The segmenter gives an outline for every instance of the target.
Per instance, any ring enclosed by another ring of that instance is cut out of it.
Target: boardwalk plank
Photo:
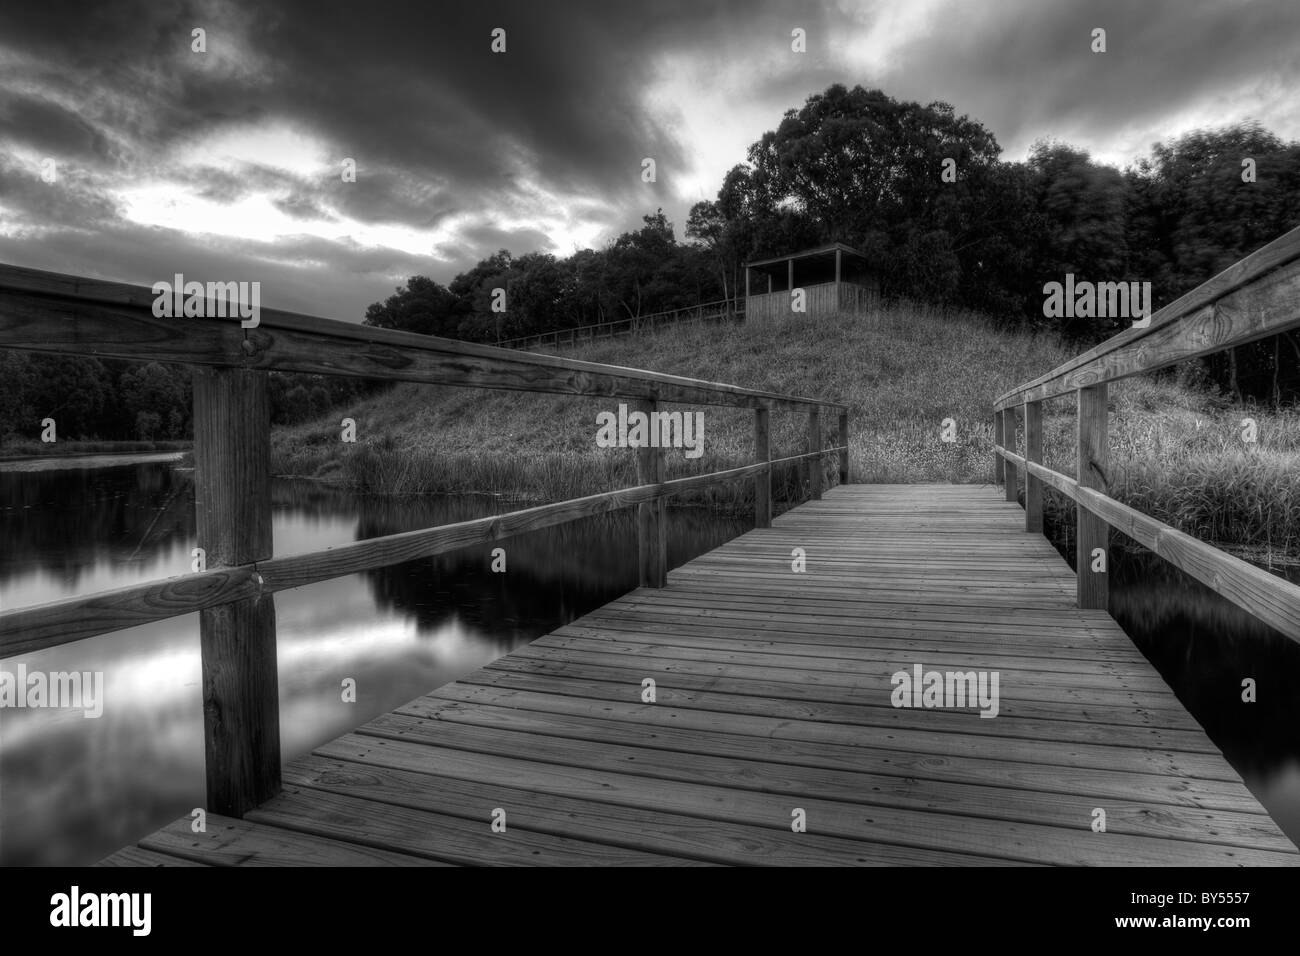
[[[436,861],[357,845],[353,842],[334,840],[259,824],[255,820],[230,818],[215,814],[208,814],[205,833],[194,833],[191,828],[192,821],[187,815],[139,842],[140,848],[214,866],[404,866],[441,865]]]
[[[510,825],[529,830],[723,864],[770,865],[990,866],[1011,864],[995,857],[922,851],[806,833],[795,834],[786,825],[762,826],[736,823],[723,827],[705,818],[493,784],[308,755],[286,766],[286,780],[297,785],[481,821],[487,807],[511,806]]]
[[[164,865],[167,861],[235,865],[323,862],[597,865],[780,864],[803,865],[1298,865],[1298,852],[1134,644],[1104,611],[1077,609],[1070,567],[1041,535],[1025,532],[1023,511],[991,486],[853,485],[839,487],[670,572],[667,589],[638,588],[519,649],[288,763],[285,790],[240,821],[221,821],[200,841],[183,820],[103,862],[107,865]],[[891,675],[919,663],[926,670],[997,670],[1000,716],[985,720],[973,709],[893,707]],[[496,806],[507,810],[507,833],[492,834],[489,815]],[[807,572],[791,572],[794,547],[807,550]],[[1107,812],[1107,832],[1090,830],[1096,807]],[[807,813],[807,833],[790,829],[796,807]],[[654,703],[642,699],[644,678],[656,680]]]

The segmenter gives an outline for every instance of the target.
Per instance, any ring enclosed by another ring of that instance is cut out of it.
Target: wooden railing
[[[327,320],[263,308],[257,326],[244,329],[237,320],[155,317],[151,289],[0,265],[0,348],[193,366],[197,537],[206,554],[207,570],[0,613],[0,657],[11,657],[178,615],[199,612],[208,810],[240,816],[279,790],[280,768],[275,592],[445,552],[637,505],[640,585],[663,588],[667,572],[665,505],[668,496],[720,482],[754,480],[756,525],[770,527],[772,466],[797,462],[807,468],[810,496],[820,498],[824,455],[838,452],[840,482],[848,482],[848,417],[844,405],[635,369],[609,366]],[[650,413],[668,402],[753,409],[755,455],[752,465],[666,481],[664,448],[637,449],[637,486],[473,520],[365,540],[316,552],[277,557],[272,554],[268,374],[270,370],[628,399]],[[772,409],[808,415],[808,452],[772,460],[768,421]],[[820,413],[823,407],[838,414],[838,445],[823,449]]]
[[[699,323],[743,318],[745,311],[745,299],[724,299],[682,308],[565,329],[508,339],[498,343],[503,348],[526,349],[544,346],[574,345],[583,342],[653,330],[666,325],[688,322]]]
[[[1042,487],[1046,483],[1076,502],[1077,525],[1076,546],[1077,597],[1080,608],[1108,608],[1107,571],[1093,571],[1097,553],[1108,558],[1109,532],[1113,527],[1290,638],[1300,641],[1300,587],[1194,538],[1113,499],[1106,494],[1108,463],[1107,383],[1257,340],[1300,326],[1300,230],[1296,228],[1155,313],[1145,327],[1131,327],[1058,368],[1003,395],[994,403],[995,479],[1005,483],[1007,501],[1018,501],[1019,475],[1024,472],[1026,531],[1042,531]],[[1042,401],[1074,393],[1077,397],[1077,468],[1074,478],[1045,467],[1042,461]],[[1025,455],[1017,453],[1017,412],[1024,418]]]

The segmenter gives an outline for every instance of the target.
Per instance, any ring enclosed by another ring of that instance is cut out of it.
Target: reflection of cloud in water
[[[275,595],[283,755],[288,759],[441,686],[635,585],[636,565],[629,515],[544,530],[509,540],[509,577],[488,572],[485,547],[285,591]],[[105,678],[103,717],[88,720],[72,710],[5,710],[0,724],[0,864],[88,864],[204,804],[204,746],[198,616],[189,614],[21,657],[29,671],[103,671]],[[165,465],[88,472],[62,471],[30,475],[0,475],[0,606],[25,606],[187,573],[194,541],[192,481]],[[286,555],[346,544],[362,537],[471,518],[500,509],[502,503],[463,498],[380,499],[343,496],[317,484],[295,485],[273,484],[275,554]],[[670,514],[670,554],[679,562],[745,529],[700,513]],[[341,683],[346,676],[357,680],[357,703],[343,703]]]
[[[171,540],[164,546],[143,551],[136,560],[128,562],[98,561],[84,568],[74,581],[63,575],[38,566],[24,568],[0,581],[0,606],[9,609],[46,603],[74,596],[145,583],[189,573],[192,568],[191,544],[184,540]]]
[[[357,541],[358,519],[314,514],[292,514],[277,509],[273,517],[273,551],[276,556],[304,554]]]
[[[100,719],[87,719],[75,710],[5,710],[0,724],[0,859],[5,862],[86,863],[204,802],[203,735],[198,616],[189,615],[42,651],[22,658],[29,671],[104,671],[104,712]],[[276,594],[282,749],[287,760],[493,660],[500,652],[487,636],[454,618],[434,630],[420,630],[408,616],[377,608],[367,581],[354,576]],[[345,676],[357,680],[357,703],[343,703],[340,683]],[[12,671],[16,659],[2,665]]]
[[[24,656],[28,670],[104,671],[104,714],[98,719],[85,719],[79,711],[37,710],[7,711],[0,725],[0,778],[5,784],[0,806],[0,857],[4,862],[85,863],[130,841],[162,815],[175,816],[203,802],[203,732],[196,616],[190,615]]]

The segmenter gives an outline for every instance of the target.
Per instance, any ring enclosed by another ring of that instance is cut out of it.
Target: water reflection
[[[280,593],[276,596],[282,745],[286,757],[298,754],[484,664],[636,586],[633,514],[619,512],[483,546]],[[89,863],[204,803],[198,616],[188,615],[4,661],[4,669],[103,671],[104,716],[90,720],[73,711],[5,709],[0,717],[0,864]],[[188,572],[195,541],[192,474],[157,463],[99,469],[0,474],[0,605],[7,609]],[[273,513],[276,555],[299,553],[370,537],[497,513],[512,506],[488,497],[386,499],[349,496],[309,482],[276,482]],[[693,510],[669,512],[669,557],[674,566],[748,529],[750,524]],[[507,574],[491,574],[488,556],[495,545],[507,548]],[[356,681],[357,703],[343,703],[340,684],[347,677]]]
[[[1133,544],[1122,546],[1121,536],[1112,533],[1109,610],[1276,821],[1293,842],[1300,843],[1300,724],[1295,715],[1300,697],[1300,645],[1159,558]],[[1073,521],[1059,512],[1046,520],[1046,532],[1062,555],[1074,566]],[[1254,678],[1258,696],[1253,704],[1242,701],[1242,679]],[[1300,583],[1300,573],[1292,572],[1287,577]]]

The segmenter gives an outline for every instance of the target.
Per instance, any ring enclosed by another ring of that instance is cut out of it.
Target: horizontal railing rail
[[[632,506],[636,506],[639,578],[644,587],[664,587],[667,579],[666,498],[723,482],[753,479],[755,524],[770,527],[773,467],[794,464],[806,470],[809,496],[821,497],[825,456],[838,454],[840,482],[849,481],[848,408],[842,404],[678,376],[376,328],[264,308],[246,329],[237,319],[156,316],[153,289],[0,264],[0,349],[186,365],[192,368],[197,537],[208,567],[187,574],[39,605],[0,610],[0,657],[24,654],[198,611],[202,660],[208,810],[238,816],[274,795],[280,784],[279,719],[274,594],[279,591],[422,558]],[[302,554],[274,556],[271,545],[269,372],[273,370],[632,400],[638,410],[652,415],[667,403],[753,409],[754,462],[740,467],[667,480],[664,447],[636,447],[636,486]],[[803,412],[808,419],[806,452],[772,460],[769,417],[772,410]],[[821,411],[838,415],[838,442],[824,446]],[[225,316],[227,303],[204,302],[204,311]]]
[[[1114,528],[1286,636],[1300,642],[1300,587],[1119,502],[1105,493],[1108,468],[1108,383],[1244,344],[1300,326],[1300,230],[1295,228],[1154,314],[1148,325],[1129,328],[1050,372],[1003,394],[994,404],[994,463],[996,480],[1005,484],[1007,501],[1019,500],[1019,472],[1024,474],[1026,531],[1042,531],[1042,488],[1045,483],[1073,500],[1076,506],[1076,564],[1078,604],[1084,608],[1107,609],[1109,530]],[[1042,463],[1042,402],[1071,393],[1077,394],[1077,461],[1075,478],[1048,468]],[[1018,411],[1024,418],[1025,454],[1018,454]]]
[[[744,316],[745,304],[743,299],[724,299],[655,313],[614,319],[603,322],[516,337],[498,343],[500,347],[518,349],[546,345],[573,344],[623,334],[653,330],[662,326],[684,322],[710,321]]]
[[[1153,314],[1145,327],[1132,326],[1048,373],[1000,396],[993,407],[997,410],[1065,395],[1082,388],[1164,368],[1192,358],[1207,355],[1288,330],[1300,323],[1300,226],[1262,248]]]
[[[646,371],[374,327],[263,308],[257,328],[242,329],[236,320],[153,316],[154,292],[144,287],[67,276],[10,266],[0,266],[0,348],[178,364],[314,373],[431,384],[647,399],[678,403],[717,406],[801,408],[844,407],[831,402]]]
[[[362,540],[351,544],[201,572],[186,573],[161,580],[0,612],[0,658],[28,653],[241,600],[444,553],[614,511],[720,483],[767,474],[775,466],[796,463],[840,452],[839,446],[651,485],[640,485],[471,520]]]

